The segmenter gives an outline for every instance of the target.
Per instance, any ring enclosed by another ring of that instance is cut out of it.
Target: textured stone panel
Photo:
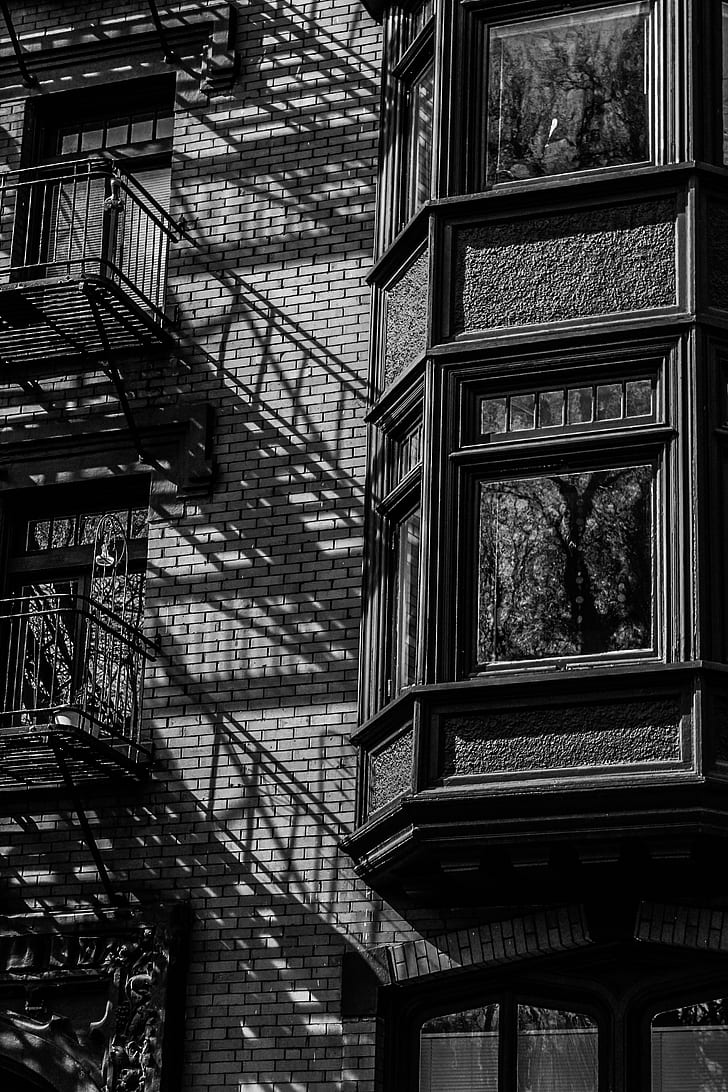
[[[562,705],[539,709],[521,709],[447,718],[443,724],[444,775],[489,775],[586,767],[681,761],[681,713],[678,701],[662,700],[596,704]]]
[[[414,730],[410,728],[385,745],[382,749],[369,757],[368,793],[368,811],[372,812],[384,806],[412,788],[412,766],[414,742]]]
[[[426,349],[428,306],[429,268],[429,254],[427,250],[416,258],[386,293],[385,374],[385,385],[389,384]]]
[[[669,306],[676,304],[675,239],[675,206],[673,200],[665,199],[562,214],[544,215],[460,230],[456,235],[453,333],[525,325]]]
[[[708,205],[707,221],[708,225],[707,253],[708,271],[708,287],[709,305],[728,311],[728,207],[718,202],[710,201]]]

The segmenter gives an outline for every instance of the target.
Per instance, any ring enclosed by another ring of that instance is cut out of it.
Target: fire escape
[[[179,239],[183,229],[133,177],[110,159],[98,158],[0,175],[0,371],[8,380],[34,384],[49,369],[101,368],[113,383],[134,441],[137,435],[123,376],[123,362],[127,357],[174,348],[173,329],[163,309],[168,243]],[[93,550],[92,597],[76,595],[25,593],[0,601],[0,648],[6,667],[0,679],[0,792],[65,786],[72,793],[81,784],[142,773],[152,756],[141,735],[141,705],[145,667],[153,648],[143,635],[140,609],[131,610],[126,593],[128,545],[123,527],[109,515],[99,519]]]

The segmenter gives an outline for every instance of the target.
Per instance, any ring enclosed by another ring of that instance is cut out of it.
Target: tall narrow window
[[[385,494],[380,506],[382,563],[380,638],[379,642],[381,691],[377,696],[379,702],[390,700],[417,681],[419,596],[421,557],[421,506],[422,422],[418,411],[415,417],[411,413],[393,429],[394,434],[382,438],[386,457],[384,488]]]
[[[722,70],[721,75],[722,97],[722,159],[724,164],[728,164],[728,3],[723,2],[721,6],[722,24]]]
[[[416,678],[417,630],[417,612],[420,554],[421,524],[419,506],[396,525],[394,548],[396,556],[394,566],[395,573],[392,616],[394,628],[392,639],[393,683],[395,693],[414,683]]]
[[[658,1014],[653,1018],[651,1030],[652,1092],[717,1092],[728,1087],[728,999],[721,998],[688,1005]]]
[[[499,1092],[499,1004],[488,1004],[481,1007],[435,1018],[426,1022],[422,1027],[420,1038],[420,1092],[451,1092],[456,1089],[460,1092]]]
[[[397,120],[394,144],[396,150],[397,176],[393,179],[392,226],[394,232],[405,224],[431,196],[432,190],[435,73],[434,56],[434,0],[422,0],[403,16],[399,52],[393,71],[393,85]]]
[[[530,1005],[520,1004],[517,1015],[517,1071],[519,1092],[564,1092],[570,1090],[581,1092],[598,1092],[598,1077],[597,1026],[595,1021],[585,1014]]]
[[[491,184],[645,161],[650,158],[647,29],[651,4],[644,1],[490,27],[488,57],[486,182]]]

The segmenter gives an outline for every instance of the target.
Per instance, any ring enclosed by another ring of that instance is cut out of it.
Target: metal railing
[[[97,158],[0,174],[0,283],[44,279],[102,277],[122,287],[136,302],[162,320],[163,316],[168,243],[179,239],[183,230],[141,184],[112,160]]]
[[[141,711],[145,664],[152,654],[152,644],[134,627],[94,601],[63,594],[45,594],[0,600],[0,655],[6,666],[5,679],[0,685],[0,729],[29,730],[66,726],[111,742],[140,746]]]

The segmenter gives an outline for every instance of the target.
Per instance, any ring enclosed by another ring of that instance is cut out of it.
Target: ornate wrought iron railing
[[[88,735],[109,743],[129,745],[131,755],[144,750],[141,739],[141,714],[145,665],[153,653],[153,646],[134,626],[93,601],[62,594],[46,594],[0,600],[0,655],[7,666],[0,696],[0,737],[6,732],[61,729]]]
[[[160,322],[164,322],[164,296],[168,243],[179,239],[184,230],[136,179],[111,160],[97,158],[0,174],[0,283],[20,283],[31,280],[100,278],[112,282]]]

